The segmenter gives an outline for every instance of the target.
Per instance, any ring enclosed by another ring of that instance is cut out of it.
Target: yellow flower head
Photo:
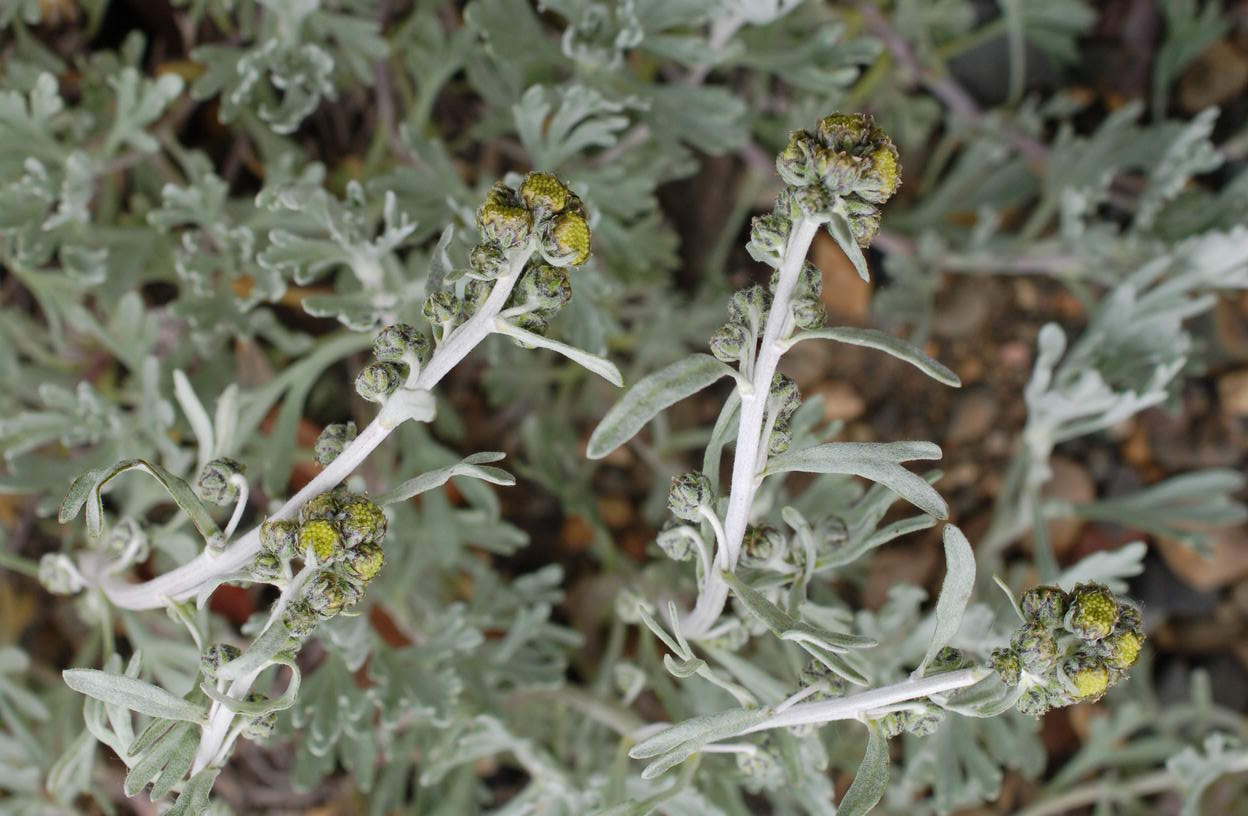
[[[302,551],[312,550],[318,562],[326,563],[332,560],[344,549],[342,537],[334,524],[326,519],[315,519],[302,525],[300,532],[300,546]]]
[[[529,210],[541,210],[553,214],[561,213],[567,206],[572,195],[569,189],[554,174],[534,172],[528,174],[521,184],[518,191],[520,199]]]

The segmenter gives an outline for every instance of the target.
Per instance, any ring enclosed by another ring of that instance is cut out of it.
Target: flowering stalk
[[[260,529],[258,525],[219,554],[204,552],[184,565],[140,584],[132,584],[103,571],[103,559],[93,552],[84,552],[80,558],[80,569],[85,577],[97,576],[95,582],[116,607],[135,610],[161,608],[171,601],[182,601],[195,596],[201,588],[224,576],[241,571],[260,551]],[[467,322],[455,329],[437,349],[409,388],[415,391],[429,391],[474,348],[492,332],[494,319],[507,301],[523,268],[536,249],[534,242],[530,241],[508,252],[507,272],[497,279],[485,303]],[[309,499],[331,489],[345,480],[389,435],[407,417],[390,415],[384,410],[328,465],[272,515],[271,519],[291,519]]]
[[[721,570],[734,570],[740,557],[741,545],[750,517],[755,495],[760,483],[758,474],[766,460],[759,461],[759,446],[764,443],[763,428],[772,381],[783,350],[779,342],[791,332],[793,323],[789,308],[802,266],[821,223],[817,217],[797,218],[791,230],[760,349],[755,359],[749,389],[738,385],[741,401],[740,416],[731,481],[731,492],[724,522],[724,543],[716,552],[715,567],[706,576],[694,609],[682,624],[682,628],[692,639],[702,637],[718,620],[727,599],[728,587],[721,576]]]

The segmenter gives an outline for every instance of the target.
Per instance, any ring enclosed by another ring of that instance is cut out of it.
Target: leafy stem
[[[801,269],[820,224],[819,220],[801,217],[793,223],[759,350],[753,365],[750,389],[739,388],[741,400],[740,418],[733,464],[730,497],[725,517],[723,546],[717,548],[715,566],[710,572],[693,611],[682,624],[682,629],[692,638],[700,638],[712,627],[722,611],[728,595],[728,586],[720,575],[720,570],[735,570],[758,484],[757,470],[760,445],[766,444],[763,429],[771,383],[784,349],[782,342],[792,327],[789,308]]]

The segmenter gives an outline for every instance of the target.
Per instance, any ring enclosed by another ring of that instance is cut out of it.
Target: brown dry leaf
[[[33,620],[39,602],[33,593],[21,591],[8,580],[0,580],[0,643],[7,644],[15,643]]]

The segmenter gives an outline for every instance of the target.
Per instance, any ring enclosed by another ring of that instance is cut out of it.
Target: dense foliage
[[[301,810],[328,803],[371,814],[943,814],[990,803],[1006,812],[1232,812],[1244,802],[1248,720],[1184,664],[1162,688],[1154,641],[1172,622],[1134,591],[1169,558],[1216,558],[1245,522],[1241,408],[1227,457],[1156,465],[1132,453],[1113,485],[1069,489],[1071,458],[1109,456],[1150,417],[1182,414],[1209,371],[1244,364],[1219,327],[1248,324],[1248,178],[1241,80],[1195,100],[1183,80],[1245,35],[1213,0],[1151,3],[749,0],[179,0],[170,8],[132,0],[3,0],[0,12],[0,619],[0,814],[113,812],[137,795],[174,814]],[[1154,23],[1148,75],[1106,100],[1075,86],[1104,41],[1128,49],[1127,7]],[[993,407],[974,460],[934,469],[950,417],[937,406],[959,387]],[[998,334],[972,335],[974,291],[1015,286],[1062,308],[1032,308]],[[852,411],[828,377],[880,383],[882,397]],[[1063,538],[1073,524],[1103,531],[1099,544],[1075,552]],[[895,554],[943,553],[934,571],[899,568]],[[1076,724],[1076,745],[1054,752],[1054,723]]]

